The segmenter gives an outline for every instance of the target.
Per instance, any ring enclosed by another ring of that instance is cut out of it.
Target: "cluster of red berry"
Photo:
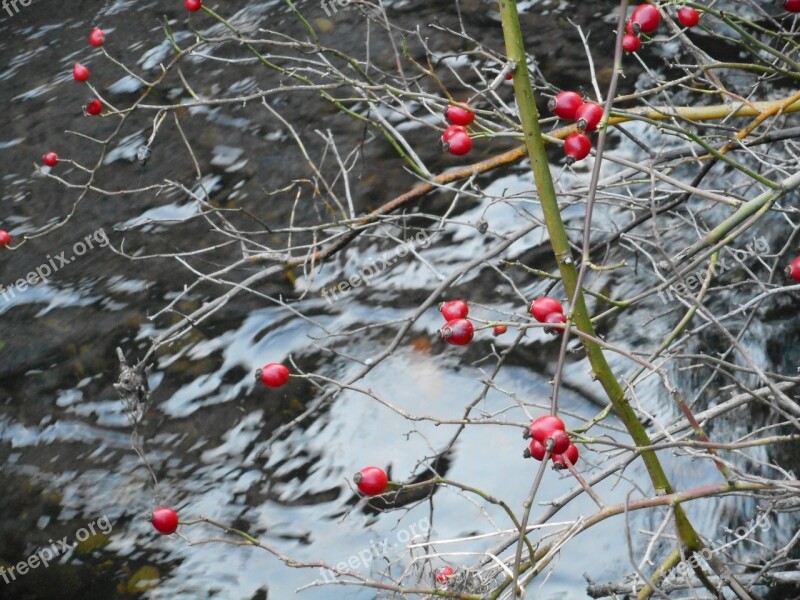
[[[636,7],[626,25],[626,32],[622,40],[622,47],[627,52],[634,52],[639,50],[641,46],[641,42],[640,33],[649,34],[654,32],[658,28],[661,18],[660,12],[656,6],[647,4],[643,4]]]
[[[526,459],[532,457],[539,461],[543,460],[547,453],[548,440],[551,445],[550,452],[554,468],[559,469],[567,468],[571,465],[575,465],[579,457],[578,448],[572,442],[566,431],[563,421],[555,415],[545,415],[534,420],[524,432],[524,439],[532,438],[529,446],[524,450],[523,455]]]
[[[553,298],[546,296],[537,298],[533,301],[529,309],[531,314],[535,320],[541,323],[556,325],[566,323],[566,318],[561,303]]]
[[[435,580],[439,583],[444,583],[453,575],[454,571],[452,567],[448,565],[437,569],[433,572]]]
[[[599,104],[589,101],[585,101],[581,95],[573,91],[562,91],[549,101],[549,109],[560,118],[566,120],[575,120],[579,132],[569,134],[564,141],[564,152],[567,157],[568,164],[584,159],[589,153],[591,149],[591,142],[586,133],[595,131],[603,117],[603,109]]]
[[[468,153],[472,147],[472,138],[468,135],[467,126],[472,123],[475,117],[474,113],[460,106],[450,105],[445,112],[445,117],[450,124],[441,136],[441,140],[443,148],[452,154],[460,156]]]
[[[641,46],[641,40],[640,35],[653,33],[659,26],[661,19],[660,11],[655,5],[644,4],[636,7],[626,25],[626,32],[622,40],[622,47],[627,52],[637,52]],[[699,24],[700,14],[694,7],[684,6],[677,11],[678,20],[684,26],[690,28]]]
[[[455,345],[466,345],[473,339],[474,331],[474,327],[470,321],[466,319],[469,309],[467,302],[460,299],[443,302],[438,308],[447,322],[439,331],[440,339],[448,343]],[[498,336],[507,332],[507,326],[502,324],[498,324],[493,327],[493,335]]]
[[[656,5],[644,4],[636,7],[626,25],[626,32],[622,40],[622,47],[627,52],[637,52],[641,46],[640,33],[648,34],[653,32],[658,28],[661,16]],[[699,22],[701,14],[695,7],[683,6],[677,10],[678,21],[685,27],[690,28],[695,27]],[[783,7],[786,11],[794,13],[800,12],[800,0],[784,0]]]
[[[445,325],[439,330],[440,339],[453,345],[465,345],[472,341],[474,334],[474,326],[467,318],[469,307],[466,301],[461,299],[457,299],[444,302],[439,306],[439,310],[446,321]],[[548,297],[540,297],[532,302],[529,311],[538,322],[553,325],[564,324],[566,320],[562,305],[555,299]],[[498,336],[507,332],[507,326],[503,324],[498,324],[493,327],[493,335]]]
[[[440,329],[439,334],[441,339],[446,342],[455,345],[467,345],[473,338],[474,332],[474,328],[471,322],[466,318],[469,308],[466,301],[458,299],[444,302],[438,307],[447,323]]]

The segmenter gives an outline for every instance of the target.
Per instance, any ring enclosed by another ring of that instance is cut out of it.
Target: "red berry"
[[[525,450],[523,454],[524,458],[528,458],[532,457],[541,462],[546,454],[546,447],[541,443],[537,440],[533,439]]]
[[[565,119],[574,119],[576,111],[583,103],[582,96],[573,91],[562,91],[549,101],[549,109],[560,118]]]
[[[541,444],[545,444],[547,439],[553,435],[557,431],[565,432],[565,425],[561,419],[554,415],[544,415],[534,420],[529,427],[530,436]]]
[[[42,160],[44,164],[49,167],[55,167],[57,164],[59,159],[58,155],[54,152],[48,152],[42,156]]]
[[[513,78],[513,74],[512,72],[508,72],[507,74],[506,72],[505,79],[508,80],[512,80]]]
[[[543,322],[547,324],[562,324],[566,323],[566,317],[563,312],[552,312],[546,316]]]
[[[495,336],[499,336],[504,334],[507,332],[507,328],[505,325],[499,324],[501,325],[496,325],[493,329],[493,335]]]
[[[631,34],[636,35],[633,30],[632,25],[630,19],[626,21],[625,29],[627,34]]]
[[[566,460],[567,458],[571,464],[574,465],[578,462],[579,454],[578,447],[571,443],[566,450],[566,451],[561,454],[554,454],[552,458],[555,469],[563,469],[568,468]]]
[[[0,230],[0,247],[6,247],[10,244],[12,240],[12,236],[8,232],[4,230]]]
[[[550,437],[553,439],[553,445],[552,454],[555,455],[564,453],[568,448],[571,442],[569,435],[563,431],[558,430],[554,431]]]
[[[466,319],[461,318],[450,320],[440,329],[439,333],[442,340],[453,345],[466,345],[472,340],[474,332],[474,328],[471,322]]]
[[[631,16],[630,20],[632,33],[652,33],[657,29],[660,23],[661,16],[657,7],[649,4],[644,4],[636,7]]]
[[[630,53],[638,51],[641,47],[641,41],[638,35],[628,33],[623,36],[622,42],[622,46],[623,50]]]
[[[99,47],[103,45],[105,38],[105,33],[99,28],[96,27],[91,30],[89,37],[89,43],[95,47]]]
[[[543,322],[548,315],[555,312],[559,312],[563,313],[563,308],[560,302],[550,297],[545,296],[537,298],[533,301],[530,307],[530,312],[538,322]]]
[[[102,113],[103,107],[102,103],[97,99],[92,99],[86,107],[86,112],[90,115],[98,115]]]
[[[785,10],[789,12],[796,13],[800,12],[800,0],[785,0],[784,4],[783,6]]]
[[[467,154],[471,149],[473,144],[472,139],[469,135],[465,133],[457,132],[450,137],[443,145],[451,154],[459,156]]]
[[[787,275],[796,281],[800,281],[800,255],[791,262],[789,267],[786,269]]]
[[[445,566],[434,571],[434,576],[435,580],[439,583],[445,583],[447,579],[453,575],[453,569],[449,566]]]
[[[467,134],[467,131],[465,127],[458,125],[450,125],[444,132],[441,137],[441,140],[443,145],[451,139],[455,134],[460,133]]]
[[[354,475],[353,479],[361,492],[366,495],[372,496],[381,494],[386,490],[388,483],[388,478],[386,472],[382,469],[372,466],[364,468],[359,472]]]
[[[576,124],[578,129],[587,132],[595,131],[603,116],[603,109],[600,105],[593,102],[586,102],[576,111],[575,118],[577,122]]]
[[[179,518],[177,512],[167,507],[158,507],[153,512],[150,518],[150,520],[156,530],[165,535],[169,535],[173,533],[177,530]]]
[[[275,388],[285,385],[289,379],[289,371],[287,367],[278,363],[268,363],[263,367],[256,371],[256,377],[267,386]]]
[[[467,316],[469,309],[467,302],[463,300],[459,299],[440,303],[439,309],[446,321],[449,321],[455,319],[462,319]]]
[[[591,141],[585,134],[579,133],[572,133],[567,136],[564,142],[564,152],[567,157],[567,162],[571,164],[571,163],[582,160],[589,155],[591,148]]]
[[[445,117],[451,124],[463,126],[467,126],[476,118],[474,113],[459,106],[451,105],[445,110]]]
[[[451,125],[446,129],[441,138],[442,145],[444,149],[455,155],[462,155],[468,153],[472,146],[472,141],[465,127],[460,125]]]
[[[89,78],[90,74],[89,69],[80,63],[76,63],[73,68],[73,76],[75,80],[81,82],[85,82]]]
[[[683,7],[678,10],[678,18],[681,24],[687,27],[693,27],[697,25],[701,14],[694,8],[690,7]],[[798,10],[800,10],[800,0],[795,2],[798,6]],[[787,5],[788,3],[790,0],[787,0]]]
[[[198,11],[202,6],[202,0],[184,0],[185,7],[188,11],[193,12]]]

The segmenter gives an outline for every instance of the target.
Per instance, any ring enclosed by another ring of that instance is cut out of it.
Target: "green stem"
[[[567,294],[577,300],[571,308],[572,320],[578,330],[592,337],[596,336],[583,294],[576,289],[578,276],[564,224],[562,220],[545,150],[533,90],[527,69],[525,49],[515,0],[499,0],[499,5],[508,60],[516,62],[518,68],[513,79],[527,153],[530,159],[537,190],[550,240]],[[616,413],[638,446],[651,446],[650,438],[625,397],[625,393],[612,371],[599,345],[582,336],[593,372],[603,387]],[[673,494],[673,489],[655,452],[649,449],[640,453],[657,495]],[[674,513],[679,539],[690,550],[702,548],[702,542],[679,504],[676,504]]]
[[[583,294],[575,295],[577,274],[569,242],[561,216],[538,121],[539,117],[525,62],[525,54],[515,0],[499,0],[508,57],[519,65],[514,82],[527,151],[530,158],[537,189],[552,247],[555,254],[562,280],[569,296],[576,296],[576,304],[571,308],[572,318],[577,328],[592,337],[596,336],[590,318]],[[589,341],[584,341],[595,376],[599,379],[615,409],[638,446],[650,446],[649,437],[625,398],[624,393],[598,345]],[[672,489],[654,452],[646,452],[642,455],[658,494],[671,493]]]

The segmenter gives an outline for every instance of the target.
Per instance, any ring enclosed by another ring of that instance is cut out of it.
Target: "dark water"
[[[188,521],[201,515],[246,531],[280,553],[300,561],[336,564],[361,556],[354,567],[365,575],[399,575],[412,563],[406,545],[413,534],[430,530],[437,541],[509,528],[503,511],[446,488],[436,492],[434,518],[427,502],[380,515],[363,510],[347,481],[366,463],[387,467],[395,480],[407,480],[454,435],[455,426],[409,421],[368,396],[349,389],[276,440],[271,435],[319,399],[321,391],[303,379],[277,391],[256,386],[251,373],[266,361],[283,361],[298,370],[346,381],[388,345],[402,320],[450,273],[487,246],[473,225],[487,217],[497,233],[514,230],[516,215],[507,205],[459,207],[461,228],[423,253],[433,270],[415,261],[401,261],[369,286],[328,306],[317,290],[348,277],[361,262],[388,249],[377,242],[355,245],[322,271],[314,292],[287,305],[281,298],[297,298],[303,284],[278,275],[257,288],[264,296],[242,295],[159,355],[150,378],[154,406],[140,429],[158,486],[131,446],[131,429],[112,385],[117,378],[117,345],[132,359],[145,354],[150,339],[175,321],[176,313],[149,319],[195,278],[172,258],[132,261],[105,247],[105,241],[131,255],[163,254],[221,242],[199,218],[179,225],[163,222],[196,214],[196,205],[184,195],[147,191],[125,195],[69,190],[35,171],[43,152],[56,149],[63,161],[52,173],[73,182],[86,179],[67,159],[93,166],[101,147],[67,131],[102,137],[112,133],[115,121],[82,116],[90,92],[71,80],[71,64],[84,61],[106,97],[119,106],[130,105],[142,88],[85,43],[91,26],[107,30],[106,51],[153,79],[169,54],[161,26],[164,14],[182,42],[190,39],[182,2],[35,2],[11,17],[0,12],[0,160],[2,164],[0,225],[19,239],[55,226],[75,207],[70,222],[0,257],[0,283],[8,285],[59,255],[74,256],[81,239],[95,247],[59,269],[50,280],[0,302],[0,443],[5,489],[0,499],[0,564],[8,568],[59,539],[76,541],[91,524],[99,534],[0,588],[1,598],[290,598],[302,587],[323,580],[319,569],[290,569],[265,550],[215,541],[223,532],[202,523],[180,528],[185,539],[158,536],[144,517],[157,503],[172,506]],[[256,104],[197,108],[180,115],[206,175],[202,183],[220,206],[246,206],[271,223],[285,223],[294,194],[266,194],[310,174],[282,124]],[[528,495],[534,465],[521,459],[523,442],[512,428],[527,419],[500,389],[546,405],[551,371],[541,352],[556,353],[556,342],[537,332],[509,361],[478,408],[509,425],[466,428],[448,458],[446,475],[501,496],[514,508]],[[444,349],[434,342],[441,318],[433,307],[416,322],[395,353],[372,369],[356,386],[409,413],[459,419],[467,399],[475,398],[492,366],[480,361],[494,341],[485,336],[465,350]],[[200,190],[180,137],[167,122],[146,168],[135,162],[136,150],[150,134],[154,112],[135,115],[108,148],[95,185],[107,191],[145,187],[170,179]],[[568,545],[571,569],[557,568],[529,597],[557,599],[585,598],[583,573],[600,582],[626,573],[624,528],[610,520]],[[564,25],[565,5],[533,2],[525,17],[528,40],[548,79],[559,85],[588,85],[585,61],[573,30]],[[374,207],[414,184],[387,144],[372,140],[365,147],[354,197],[357,211]],[[314,129],[327,129],[355,145],[366,133],[310,95],[277,94],[270,102],[311,141]],[[185,68],[197,94],[242,93],[276,84],[276,78],[255,68],[189,60]],[[496,320],[520,310],[521,299],[500,280],[475,271],[455,291],[471,296],[473,314]],[[259,25],[301,35],[285,4],[228,2],[214,6],[221,14],[232,15],[254,36]],[[342,9],[328,23],[327,41],[363,57],[363,19],[355,9]],[[455,26],[455,11],[449,3],[397,3],[391,14],[405,27],[435,21]],[[498,52],[503,47],[493,5],[475,2],[461,6],[472,33]],[[487,542],[437,545],[433,566],[474,564]],[[299,598],[380,598],[369,588],[331,586],[304,589]],[[562,411],[576,423],[596,413],[597,405],[569,388],[561,396]],[[216,296],[220,288],[206,284],[177,302],[176,314],[186,314]],[[210,272],[237,255],[228,245],[195,261],[193,267]],[[608,20],[609,11],[589,6],[571,15],[593,30]],[[512,191],[531,185],[524,169],[510,171],[491,185]],[[572,478],[546,474],[547,498],[573,488]],[[153,105],[189,98],[179,87],[163,86],[151,98]],[[377,65],[392,66],[388,44],[376,33],[371,46]],[[562,521],[596,510],[588,499],[579,499],[558,515]],[[409,134],[431,156],[430,130],[413,126]],[[596,488],[604,498],[622,500],[623,492],[607,481]],[[517,257],[542,240],[531,234],[509,252]],[[201,14],[192,21],[207,32],[222,32]],[[321,9],[309,4],[307,15],[321,19]],[[326,331],[350,331],[345,337],[326,337]],[[531,298],[538,290],[533,283],[521,291]],[[304,201],[298,210],[312,214],[314,205]],[[476,147],[476,160],[495,151]],[[377,545],[389,549],[384,557],[370,551]],[[597,462],[587,450],[586,465]]]

